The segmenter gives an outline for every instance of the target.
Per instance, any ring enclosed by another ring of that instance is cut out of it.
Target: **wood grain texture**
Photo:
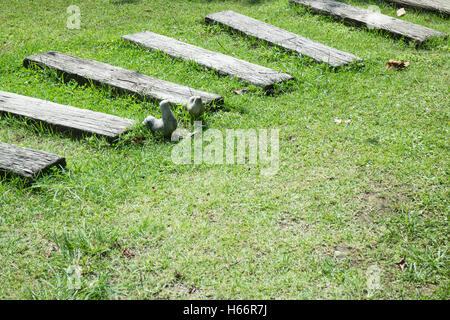
[[[0,112],[12,114],[13,115],[20,116],[47,123],[59,129],[68,130],[80,133],[93,134],[110,138],[115,138],[123,133],[135,123],[135,121],[128,119],[112,115],[55,103],[39,99],[2,91],[0,91]]]
[[[51,167],[56,166],[66,167],[66,161],[64,157],[57,155],[37,150],[25,148],[1,142],[0,143],[0,171],[10,174],[16,174],[26,178],[30,178],[34,177],[40,173],[45,171]]]
[[[148,31],[138,33],[124,36],[122,38],[135,44],[151,50],[157,50],[165,53],[172,57],[178,58],[189,61],[193,61],[198,64],[207,68],[215,70],[222,74],[232,76],[254,85],[268,89],[272,88],[274,84],[295,78],[293,76],[261,66],[220,53],[208,50],[192,45],[161,35]]]
[[[450,15],[450,1],[448,0],[385,0],[389,2],[395,3],[402,6],[423,9],[429,11],[434,11],[444,13],[448,15]]]
[[[92,60],[88,60],[62,53],[51,51],[31,56],[24,59],[24,66],[35,65],[56,70],[60,74],[67,80],[74,79],[82,83],[91,82],[110,86],[120,91],[137,95],[143,97],[147,97],[157,101],[168,100],[172,103],[186,106],[191,96],[200,96],[205,104],[209,104],[214,103],[218,104],[224,100],[220,95],[204,92],[185,86],[162,80],[118,67]]]
[[[404,37],[407,39],[416,41],[420,44],[434,37],[446,37],[446,34],[438,31],[415,24],[378,13],[366,9],[355,7],[333,0],[289,0],[290,2],[304,6],[310,9],[314,12],[325,14],[344,21],[344,22],[359,25],[364,25],[370,28],[382,30],[396,36]]]
[[[269,44],[274,45],[299,54],[307,56],[320,63],[326,63],[334,67],[347,65],[356,61],[360,61],[361,59],[351,54],[335,49],[285,30],[258,20],[252,18],[232,11],[225,11],[207,15],[205,21],[210,24],[217,24],[228,27],[245,35],[264,41]]]

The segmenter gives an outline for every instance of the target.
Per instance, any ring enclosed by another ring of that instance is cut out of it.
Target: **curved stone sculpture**
[[[160,104],[160,110],[162,114],[162,118],[158,119],[152,116],[149,116],[144,120],[142,124],[146,126],[153,132],[161,132],[164,137],[170,137],[172,133],[176,130],[177,126],[177,121],[171,110],[170,106],[170,102],[167,100],[163,100]]]
[[[191,116],[195,118],[199,116],[203,113],[205,109],[204,105],[200,96],[191,96],[189,100],[187,105],[187,109]]]

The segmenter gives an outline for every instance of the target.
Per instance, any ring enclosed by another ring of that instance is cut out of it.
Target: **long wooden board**
[[[207,15],[205,21],[210,24],[217,24],[228,27],[245,35],[262,40],[269,44],[278,46],[293,52],[310,57],[320,63],[326,63],[334,67],[347,65],[356,61],[360,61],[361,59],[351,54],[335,49],[288,31],[244,15],[231,11],[224,11]]]
[[[55,103],[39,99],[2,91],[0,91],[0,112],[7,113],[18,116],[20,116],[47,123],[59,129],[70,130],[76,132],[99,135],[109,138],[115,138],[124,132],[136,122],[128,119],[112,115]]]
[[[391,2],[407,7],[417,8],[426,10],[431,11],[441,12],[450,15],[450,1],[448,0],[385,0]]]
[[[0,171],[12,174],[16,174],[26,178],[31,178],[53,166],[59,166],[63,167],[66,166],[66,161],[64,157],[57,155],[37,150],[20,147],[18,146],[0,142]]]
[[[93,60],[89,60],[58,52],[52,51],[31,56],[24,59],[24,66],[36,65],[53,69],[64,76],[65,79],[74,79],[82,83],[89,82],[111,86],[115,89],[143,97],[147,97],[158,101],[167,100],[174,104],[187,105],[190,97],[195,96],[200,96],[205,104],[218,103],[222,102],[223,98],[219,95],[201,91],[185,86],[162,80],[139,73]]]
[[[304,6],[310,9],[314,12],[329,15],[335,18],[340,19],[348,23],[360,25],[365,25],[370,28],[383,30],[396,36],[404,37],[407,39],[416,41],[420,44],[429,39],[435,37],[445,37],[447,34],[415,24],[378,13],[369,10],[351,6],[334,0],[289,0],[290,2]]]
[[[269,89],[275,84],[294,78],[293,76],[261,66],[220,53],[207,50],[203,48],[192,45],[158,34],[148,31],[123,36],[122,38],[133,43],[151,50],[157,50],[165,53],[172,57],[194,62],[209,69],[213,69],[223,74],[238,78],[254,85]]]

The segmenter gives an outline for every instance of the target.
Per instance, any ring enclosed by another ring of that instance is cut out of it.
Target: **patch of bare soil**
[[[361,209],[356,213],[359,219],[366,223],[372,223],[373,221],[372,215],[383,215],[391,213],[393,210],[395,205],[395,201],[391,198],[387,198],[378,192],[366,191],[360,195],[358,200],[360,201],[361,205]]]

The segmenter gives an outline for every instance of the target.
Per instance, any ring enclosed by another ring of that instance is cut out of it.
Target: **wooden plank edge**
[[[331,13],[320,10],[298,2],[294,0],[289,0],[289,3],[306,8],[311,12],[317,14],[330,17],[337,21],[342,22],[347,25],[352,26],[358,27],[363,29],[372,30],[367,27],[366,23],[360,21],[352,18],[345,18],[335,15]],[[441,38],[439,37],[446,38],[449,36],[446,33],[432,29],[439,34],[427,37],[423,40],[412,38],[395,32],[380,28],[373,28],[378,31],[388,35],[395,39],[403,39],[408,42],[415,42],[419,46],[423,45],[428,41],[432,39]],[[395,17],[387,16],[396,19]],[[363,9],[365,8],[355,7],[358,8]],[[405,20],[397,19],[403,21]],[[421,27],[428,28],[423,26]]]
[[[65,168],[67,166],[67,162],[65,157],[54,154],[51,154],[59,157],[55,159],[55,160],[39,170],[39,171],[32,174],[24,175],[14,170],[9,170],[6,168],[0,168],[0,179],[2,175],[6,177],[7,178],[14,176],[18,176],[29,181],[33,180],[46,173],[53,167],[61,169],[61,168]],[[31,149],[29,148],[19,147],[25,149]],[[32,149],[35,150],[37,149]],[[43,152],[45,151],[40,151]],[[49,152],[44,152],[47,153]]]
[[[450,16],[450,10],[445,10],[447,9],[442,10],[438,8],[430,6],[416,6],[411,3],[411,4],[406,3],[402,4],[398,2],[387,0],[386,1],[398,8],[403,8],[401,7],[408,8],[417,10],[421,11],[420,10],[428,12],[436,13],[446,15],[447,17]]]
[[[246,38],[253,39],[260,41],[269,45],[277,47],[291,53],[300,54],[303,56],[307,57],[313,61],[318,64],[328,64],[323,61],[319,61],[313,58],[297,52],[297,51],[287,48],[279,44],[263,39],[248,34],[238,29],[232,27],[210,18],[208,13],[205,18],[205,24],[212,25],[216,24],[226,29],[229,29],[236,33],[241,35]],[[329,65],[333,68],[339,68],[347,66],[352,65],[359,62],[363,62],[363,59],[356,56],[354,57],[358,58],[351,62],[339,64],[340,65]],[[315,40],[310,40],[313,41]]]
[[[52,128],[55,132],[70,133],[73,138],[77,139],[85,137],[94,136],[100,138],[104,138],[111,143],[117,141],[121,135],[126,134],[137,122],[132,119],[133,123],[127,128],[114,135],[109,135],[101,134],[91,131],[87,131],[76,128],[66,126],[36,119],[31,118],[26,116],[9,112],[0,109],[0,114],[6,115],[20,119],[23,119],[36,124],[41,123]]]
[[[59,158],[54,161],[43,168],[33,175],[32,178],[38,177],[39,176],[47,172],[52,168],[54,167],[59,168],[64,168],[67,166],[67,162],[65,157],[61,156],[59,156]]]
[[[186,60],[182,58],[168,54],[161,50],[149,48],[142,44],[132,39],[127,38],[128,35],[123,35],[121,39],[146,50],[159,52],[179,61],[186,62],[191,61],[202,67],[215,73],[221,76],[225,76],[238,81],[242,83],[253,85],[257,87],[261,87],[265,91],[269,92],[273,91],[274,85],[286,82],[286,81],[295,80],[295,77],[291,75],[284,72],[272,69],[271,70],[275,71],[287,76],[285,79],[279,79],[270,84],[265,85],[259,84],[253,84],[249,81],[238,77],[238,76],[228,74],[216,69],[212,67],[208,67],[191,60]],[[250,63],[248,61],[241,60]],[[269,69],[271,68],[265,67]],[[209,49],[204,49],[207,50]]]
[[[32,56],[24,58],[23,65],[25,68],[29,68],[33,66],[39,67],[43,69],[47,69],[54,70],[60,78],[61,77],[66,82],[73,80],[77,81],[81,85],[88,84],[92,84],[99,87],[109,87],[119,94],[124,94],[134,96],[140,99],[159,103],[161,100],[153,96],[139,93],[134,91],[112,85],[106,84],[100,81],[85,78],[73,73],[65,72],[60,70],[56,68],[50,67],[41,62],[31,59]],[[224,103],[224,99],[222,95],[213,94],[218,97],[212,99],[208,99],[205,104],[206,106],[213,105],[221,105]]]

